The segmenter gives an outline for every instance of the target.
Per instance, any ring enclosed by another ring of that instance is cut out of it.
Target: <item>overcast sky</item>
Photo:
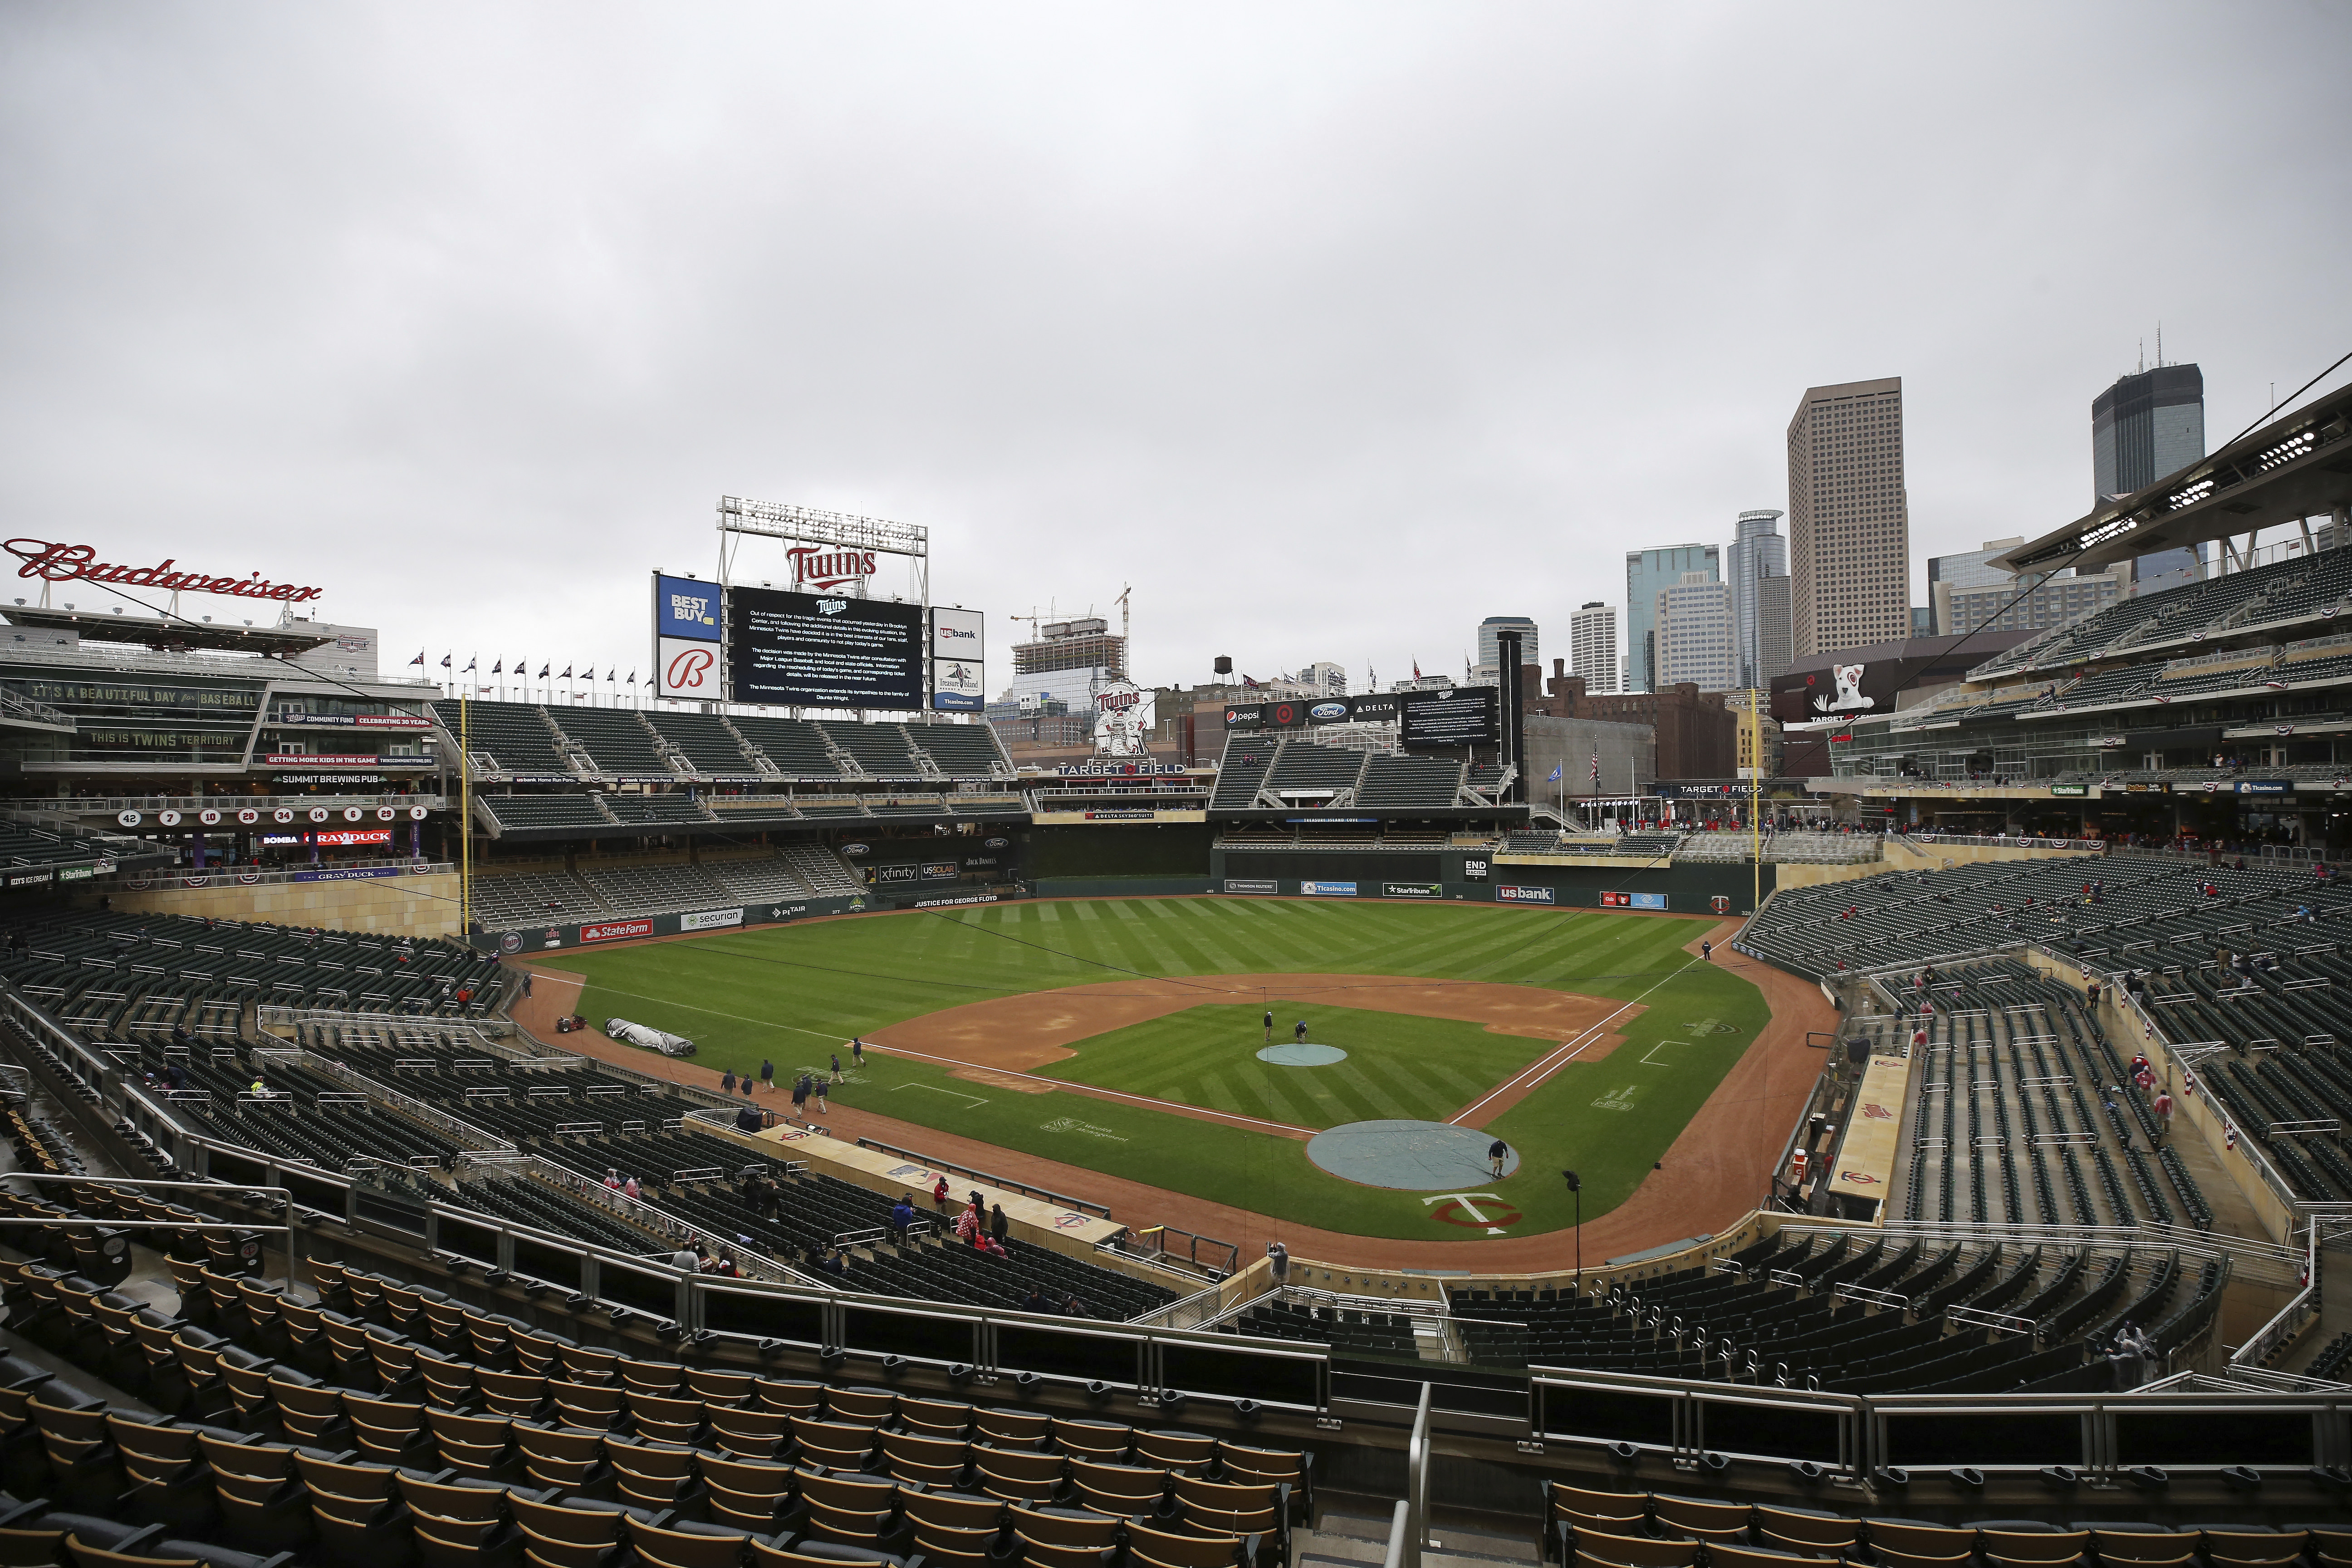
[[[2071,521],[2091,503],[2090,398],[2146,351],[2203,364],[2215,442],[2352,345],[2352,163],[2340,144],[2352,8],[2341,3],[1894,5],[86,5],[14,0],[0,22],[0,495],[9,534],[96,544],[102,556],[324,584],[323,616],[383,628],[390,666],[416,652],[647,667],[649,568],[711,574],[722,492],[927,524],[937,597],[989,613],[993,690],[1016,612],[1103,610],[1131,582],[1139,676],[1192,684],[1221,652],[1262,678],[1326,657],[1381,679],[1457,668],[1486,614],[1537,616],[1549,659],[1581,601],[1622,602],[1625,549],[1727,539],[1739,510],[1787,506],[1784,427],[1807,384],[1905,378],[1916,604],[1927,556]]]

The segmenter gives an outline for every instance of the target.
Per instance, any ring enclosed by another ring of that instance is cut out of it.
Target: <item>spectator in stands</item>
[[[1001,1239],[991,1236],[983,1235],[975,1243],[976,1249],[989,1256],[999,1258],[1008,1258],[1007,1249]]]
[[[736,1079],[730,1068],[723,1073],[720,1087],[721,1092],[731,1096],[735,1091]]]
[[[938,1177],[932,1192],[932,1200],[935,1212],[942,1216],[946,1214],[950,1198],[950,1185],[946,1175],[942,1174]]]
[[[774,1067],[772,1060],[763,1058],[761,1069],[760,1079],[761,1086],[770,1093],[773,1093]]]
[[[1061,1309],[1064,1315],[1079,1318],[1084,1318],[1091,1315],[1081,1300],[1073,1293],[1067,1293]]]
[[[669,1259],[671,1267],[684,1272],[696,1272],[701,1260],[691,1247],[681,1244]]]
[[[186,1075],[183,1067],[177,1063],[169,1063],[164,1069],[163,1078],[166,1088],[171,1090],[178,1090],[185,1088]]]
[[[1040,1289],[1034,1285],[1021,1304],[1024,1310],[1040,1314],[1048,1314],[1055,1310],[1054,1303]]]
[[[2154,1101],[2154,1109],[2158,1119],[2159,1135],[2168,1135],[2170,1120],[2175,1109],[2175,1101],[2168,1090],[2159,1090]]]
[[[982,1233],[981,1211],[978,1204],[967,1205],[955,1222],[956,1234],[959,1240],[968,1244],[974,1242]]]
[[[889,1226],[893,1242],[904,1242],[916,1215],[910,1193],[902,1193],[901,1197],[890,1211]]]
[[[1001,1204],[997,1203],[992,1206],[989,1233],[992,1240],[998,1244],[1001,1255],[1002,1245],[1007,1238],[1009,1232],[1009,1223]]]
[[[1271,1280],[1278,1288],[1286,1284],[1289,1257],[1286,1247],[1278,1241],[1268,1242],[1267,1248]]]
[[[606,1188],[618,1192],[622,1186],[622,1182],[616,1169],[609,1167],[604,1184]]]
[[[621,1189],[625,1196],[632,1200],[637,1200],[641,1194],[640,1185],[635,1176],[630,1175],[625,1181]]]

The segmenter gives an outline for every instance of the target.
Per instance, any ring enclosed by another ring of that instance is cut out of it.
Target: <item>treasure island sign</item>
[[[178,570],[171,557],[153,566],[133,567],[97,561],[93,546],[68,545],[27,539],[13,539],[0,547],[26,562],[16,575],[55,582],[82,581],[164,589],[176,592],[200,592],[294,604],[320,597],[323,589],[271,582],[252,572],[245,580]]]

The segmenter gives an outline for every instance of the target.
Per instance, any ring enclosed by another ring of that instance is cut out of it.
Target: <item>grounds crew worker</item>
[[[1265,1038],[1266,1043],[1271,1043],[1271,1031],[1274,1021],[1274,1017],[1269,1007],[1264,1016]]]

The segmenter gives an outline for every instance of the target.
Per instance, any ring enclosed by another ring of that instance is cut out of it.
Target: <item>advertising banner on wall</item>
[[[1303,880],[1299,885],[1302,895],[1312,897],[1357,897],[1358,883],[1351,881]]]
[[[1497,884],[1495,889],[1496,900],[1501,902],[1537,903],[1549,904],[1555,902],[1555,889],[1548,886],[1526,886],[1505,884]]]

